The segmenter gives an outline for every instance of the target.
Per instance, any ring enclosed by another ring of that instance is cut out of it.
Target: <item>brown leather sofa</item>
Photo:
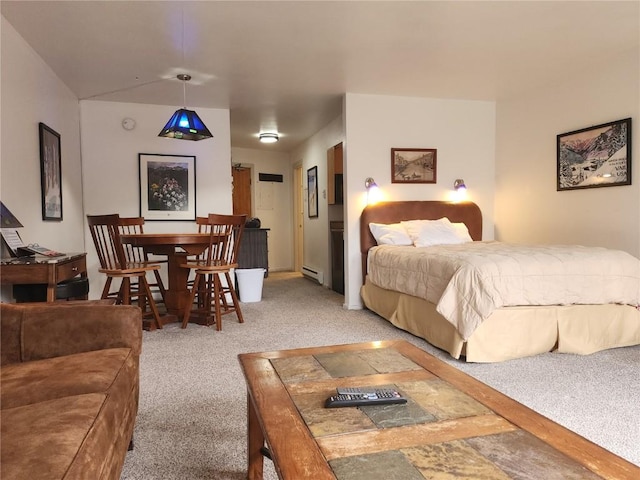
[[[139,358],[142,340],[141,313],[139,307],[88,302],[72,304],[1,304],[0,397],[1,416],[0,471],[3,480],[45,479],[90,480],[119,479],[126,454],[131,441],[138,408],[139,384]]]

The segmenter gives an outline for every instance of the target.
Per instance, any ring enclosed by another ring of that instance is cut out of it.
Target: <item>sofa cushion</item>
[[[30,319],[22,324],[22,361],[29,361],[80,352],[110,348],[130,347],[135,340],[136,354],[140,353],[142,330],[142,322],[137,323],[135,331],[131,331],[131,317],[140,318],[140,308],[131,306],[93,305],[84,307],[82,316],[67,322],[52,322],[63,314],[64,310],[68,310],[71,317],[73,310],[78,310],[79,306],[70,305],[61,307],[56,311],[50,307],[34,306],[30,307]],[[112,315],[109,322],[99,321],[111,313],[114,309],[121,311],[123,315]],[[129,307],[133,310],[126,310],[122,307]]]
[[[1,452],[2,474],[3,480],[45,479],[63,479],[72,465],[88,434],[94,425],[107,398],[105,394],[95,393],[57,399],[35,404],[3,409],[1,413],[1,435],[2,447]],[[105,438],[105,443],[112,443],[111,438]],[[86,478],[99,478],[98,475]],[[99,471],[102,466],[96,465]],[[102,455],[96,455],[97,460]]]
[[[0,404],[2,409],[11,408],[80,394],[110,392],[117,396],[112,400],[126,399],[131,392],[132,386],[138,382],[138,357],[133,355],[130,348],[115,348],[103,350],[93,351],[36,361],[4,365],[0,372]],[[114,389],[120,390],[117,395]]]
[[[0,355],[0,364],[4,366],[5,364],[19,362],[21,361],[21,332],[22,312],[18,309],[12,309],[2,305],[0,328],[0,338],[1,342]]]

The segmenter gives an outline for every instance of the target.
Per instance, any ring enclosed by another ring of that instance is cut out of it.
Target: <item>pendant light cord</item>
[[[185,66],[185,22],[184,9],[184,5],[181,5],[181,16],[182,30],[182,34],[181,38],[182,42],[181,49],[182,47],[182,66],[183,70],[185,69],[184,64]],[[183,108],[187,109],[186,108],[186,77],[182,79],[183,87]]]

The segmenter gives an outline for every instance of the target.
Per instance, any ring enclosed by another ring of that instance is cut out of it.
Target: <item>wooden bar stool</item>
[[[221,317],[226,314],[235,312],[240,323],[244,322],[237,294],[230,273],[232,269],[237,268],[237,256],[240,242],[245,225],[246,215],[230,215],[208,214],[206,225],[198,225],[207,229],[210,236],[209,246],[204,253],[180,266],[195,270],[195,277],[191,288],[189,301],[185,309],[182,328],[186,328],[192,314],[206,317],[206,324],[209,325],[209,319],[214,319],[218,332],[222,329]],[[229,302],[228,296],[232,297]]]
[[[119,226],[120,219],[118,214],[86,216],[101,267],[98,271],[108,276],[100,298],[105,299],[113,295],[110,291],[111,285],[114,278],[120,279],[121,283],[115,295],[117,303],[129,305],[132,300],[137,300],[144,318],[152,317],[147,326],[149,330],[162,327],[157,308],[153,296],[146,278],[146,274],[151,271],[157,270],[161,267],[157,264],[128,262],[120,239]]]

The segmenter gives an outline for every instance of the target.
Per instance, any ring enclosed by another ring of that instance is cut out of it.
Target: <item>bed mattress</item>
[[[516,245],[491,241],[487,242],[471,242],[460,245],[442,245],[423,248],[382,245],[369,249],[367,281],[383,290],[394,291],[425,300],[435,306],[435,310],[453,326],[463,341],[468,340],[484,321],[498,309],[506,307],[535,306],[602,305],[628,305],[636,308],[640,303],[640,261],[626,252],[596,247],[553,245]]]

